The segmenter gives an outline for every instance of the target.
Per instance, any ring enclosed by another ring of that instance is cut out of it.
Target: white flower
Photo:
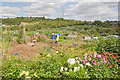
[[[61,67],[60,72],[64,71],[63,70],[63,67]]]
[[[74,71],[75,73],[78,69],[78,67],[74,67]]]
[[[87,56],[87,52],[85,55]]]
[[[97,55],[98,58],[102,57],[100,56],[102,55]]]
[[[88,73],[86,72],[85,72],[86,74]]]
[[[25,80],[32,78],[28,76],[29,77],[25,77]]]
[[[80,66],[78,66],[78,70],[80,70]]]
[[[68,75],[70,73],[68,72],[64,72]]]
[[[91,66],[91,64],[90,63],[86,63],[86,65]]]
[[[82,64],[78,64],[82,67],[84,66]]]
[[[65,70],[66,71],[69,69],[66,67]]]
[[[80,63],[78,59],[77,61],[75,62],[79,64]]]
[[[73,69],[69,70],[72,71],[72,70]]]
[[[70,65],[76,64],[75,63],[75,59],[74,58],[70,58],[69,60],[68,58],[68,63],[70,63]]]

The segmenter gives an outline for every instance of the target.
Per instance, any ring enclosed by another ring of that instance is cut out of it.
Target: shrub
[[[23,33],[22,29],[21,29],[19,34],[18,37],[17,41],[20,45],[22,43]]]
[[[120,51],[119,47],[120,48],[119,42],[120,40],[119,38],[111,37],[110,37],[105,39],[101,38],[100,38],[98,42],[96,47],[96,51],[99,53],[106,52],[110,52],[119,53]]]

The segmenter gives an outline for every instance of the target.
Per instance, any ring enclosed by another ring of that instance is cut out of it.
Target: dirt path
[[[35,46],[33,47],[29,46],[31,45],[25,44],[18,44],[18,43],[14,41],[15,42],[11,42],[10,44],[9,53],[10,51],[11,55],[16,54],[18,54],[18,56],[16,56],[21,58],[23,56],[26,58],[32,58],[36,56],[40,56],[39,53],[39,51],[45,47],[49,47],[50,45],[46,43],[40,43],[42,42],[35,43]]]

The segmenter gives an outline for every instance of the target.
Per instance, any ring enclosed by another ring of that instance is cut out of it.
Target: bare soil
[[[45,47],[50,47],[50,45],[48,43],[36,42],[34,46],[32,48],[30,45],[22,43],[23,44],[20,44],[15,41],[11,42],[10,43],[9,51],[11,55],[16,54],[18,54],[16,57],[22,58],[22,56],[25,58],[32,58],[36,56],[40,57],[38,56],[40,56],[39,51],[43,49]]]

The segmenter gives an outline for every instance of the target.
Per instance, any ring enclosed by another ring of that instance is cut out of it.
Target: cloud
[[[81,2],[119,2],[119,0],[84,0]]]
[[[80,1],[85,2],[118,2],[120,0],[56,0],[58,1],[54,0],[1,0],[1,2],[82,2]]]
[[[66,15],[67,15],[66,18],[70,18],[68,17],[71,16],[75,19],[88,20],[100,20],[113,19],[117,19],[118,14],[117,10],[115,10],[117,6],[116,2],[115,4],[113,3],[112,5],[112,2],[109,6],[109,3],[104,4],[106,3],[96,2],[79,2],[79,3],[72,5],[70,5],[70,8],[66,10],[65,16]]]
[[[34,3],[30,6],[26,7],[23,7],[24,13],[25,11],[25,16],[36,16],[34,17],[39,16],[52,17],[57,17],[58,13],[56,13],[56,9],[58,9],[65,3],[59,2],[60,3],[54,2],[55,3],[51,2],[40,2],[38,3]]]
[[[5,6],[7,7],[0,7],[2,12],[2,17],[17,17],[17,15],[20,11],[20,8],[15,7],[11,7]]]
[[[3,0],[0,2],[37,2],[39,0]]]
[[[79,1],[77,0],[56,0],[58,1],[54,0],[3,0],[0,2],[74,2]],[[82,0],[78,0],[80,1],[82,1]]]

